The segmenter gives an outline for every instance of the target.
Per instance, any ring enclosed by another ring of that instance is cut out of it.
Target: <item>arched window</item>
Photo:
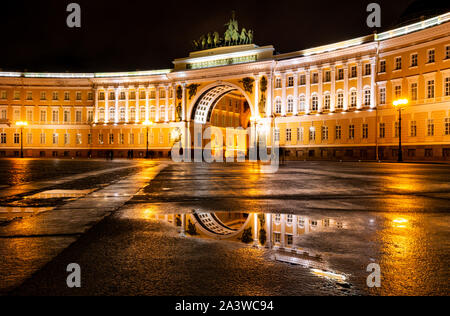
[[[318,96],[315,94],[313,94],[312,97],[311,106],[312,104],[311,109],[313,111],[318,111]]]
[[[280,99],[276,99],[275,104],[275,113],[277,114],[281,114],[282,103]]]
[[[125,121],[126,111],[125,107],[121,107],[119,113],[119,118],[121,122],[124,122]]]
[[[292,96],[289,96],[287,102],[287,113],[293,113],[294,111],[294,101]]]
[[[115,119],[115,109],[114,107],[110,107],[109,110],[109,121],[114,121]]]
[[[166,119],[165,107],[163,106],[161,106],[160,109],[160,117],[159,121],[164,122],[168,119]]]
[[[133,107],[131,107],[130,110],[130,121],[136,121],[136,109]]]
[[[331,102],[331,97],[329,93],[325,93],[324,98],[324,110],[330,110]]]
[[[146,120],[146,108],[147,107],[143,106],[141,107],[140,108],[140,121],[143,122]]]
[[[305,112],[305,103],[306,105],[305,96],[303,95],[301,95],[299,99],[299,111],[301,112]]]
[[[357,106],[357,91],[353,89],[352,91],[351,89],[350,100],[350,107],[352,107],[352,108]]]
[[[102,106],[102,108],[99,108],[99,112],[98,117],[99,121],[104,121],[105,119],[105,110]]]
[[[342,91],[338,91],[337,98],[337,103],[336,108],[339,109],[343,109],[344,103],[344,95]]]
[[[151,107],[150,110],[149,120],[153,122],[155,122],[156,116],[156,111],[155,107]]]
[[[365,88],[364,93],[364,102],[365,106],[370,106],[371,102],[371,92],[370,88]]]

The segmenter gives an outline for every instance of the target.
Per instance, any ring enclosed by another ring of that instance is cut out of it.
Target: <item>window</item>
[[[369,124],[363,124],[362,127],[362,138],[364,139],[368,139],[369,130],[368,125]]]
[[[293,236],[291,235],[286,235],[286,241],[288,246],[289,244],[289,246],[293,244]]]
[[[350,107],[356,107],[357,105],[357,92],[356,90],[352,90],[351,92],[350,99]]]
[[[135,121],[136,119],[136,110],[133,106],[131,109],[130,107],[130,121]]]
[[[318,111],[318,97],[317,95],[313,95],[312,98],[312,105],[311,110],[314,111]]]
[[[114,135],[115,134],[111,133],[109,135],[109,142],[110,146],[112,144],[114,144]]]
[[[402,68],[402,59],[401,57],[397,57],[396,59],[395,57],[395,70],[401,70]]]
[[[114,121],[115,119],[115,109],[114,107],[110,107],[109,110],[109,121]]]
[[[98,140],[99,144],[104,144],[104,138],[103,134],[99,134],[98,136]]]
[[[412,83],[411,86],[411,100],[416,101],[418,100],[418,84],[416,83]]]
[[[57,101],[59,99],[59,95],[58,92],[53,92],[52,95],[52,99],[53,101]]]
[[[1,120],[7,120],[7,109],[2,109],[0,113],[1,116],[0,117]]]
[[[411,121],[410,126],[410,133],[411,137],[416,137],[417,135],[417,122],[415,121]]]
[[[20,100],[20,91],[14,91],[14,100]]]
[[[294,85],[294,77],[290,76],[292,77],[288,77],[288,87],[293,87]]]
[[[21,110],[14,110],[14,117],[13,115],[14,121],[19,121],[21,118]]]
[[[356,78],[357,76],[357,66],[352,66],[351,69],[351,78]]]
[[[120,100],[125,100],[126,98],[126,93],[123,91],[121,91],[120,94]]]
[[[27,144],[30,144],[28,145],[32,144],[33,140],[32,137],[32,133],[28,133],[27,136]]]
[[[364,92],[364,103],[366,106],[370,106],[371,102],[371,91],[370,89],[366,89]]]
[[[450,135],[450,118],[445,118],[444,128],[445,132],[444,132],[446,136]]]
[[[305,103],[306,105],[305,96],[303,95],[300,96],[299,106],[300,106],[299,110],[300,112],[304,112],[305,110]]]
[[[428,120],[427,129],[427,135],[430,136],[434,136],[434,120],[430,119]]]
[[[292,134],[291,129],[286,129],[286,141],[289,142],[292,140]]]
[[[425,149],[425,157],[433,157],[433,149]]]
[[[325,71],[325,82],[330,82],[331,80],[331,71]]]
[[[275,113],[277,114],[281,114],[281,111],[282,103],[280,99],[277,99],[275,102]]]
[[[411,57],[411,67],[415,67],[418,66],[418,54],[412,54]]]
[[[146,99],[146,92],[144,91],[140,91],[139,94],[139,98],[142,100]]]
[[[274,233],[274,239],[275,243],[279,243],[277,244],[281,243],[281,234],[279,233]]]
[[[402,86],[400,85],[396,85],[398,86],[395,86],[394,90],[394,94],[396,99],[400,98],[402,95]]]
[[[379,137],[381,138],[385,138],[385,134],[386,128],[385,123],[380,123],[379,126]]]
[[[304,128],[300,127],[298,128],[297,129],[297,138],[298,142],[303,142],[303,129]]]
[[[115,100],[115,92],[110,92],[109,95],[109,100]]]
[[[119,144],[123,145],[124,143],[124,135],[125,134],[121,133],[119,135]]]
[[[89,123],[92,122],[93,122],[94,118],[94,114],[92,110],[88,110],[87,115],[87,119]]]
[[[315,73],[313,73],[312,80],[312,84],[318,84],[319,80],[319,76],[317,72]]]
[[[287,113],[293,113],[294,109],[294,101],[292,97],[289,97],[287,103]]]
[[[134,145],[135,137],[133,133],[130,133],[129,136],[129,143],[130,145]]]
[[[309,140],[311,141],[315,141],[316,137],[316,132],[314,127],[311,127],[309,131]]]
[[[275,81],[275,88],[277,89],[281,88],[281,78],[276,78]]]
[[[278,128],[275,128],[274,133],[274,141],[280,141],[280,132]]]
[[[306,86],[306,77],[305,75],[301,75],[300,78],[300,85],[304,86],[305,84]]]
[[[87,97],[88,101],[92,101],[93,99],[93,93],[92,92],[88,92]]]
[[[104,121],[105,119],[105,109],[103,108],[99,108],[99,110],[98,117],[99,121]]]
[[[81,123],[82,119],[82,113],[79,109],[77,112],[76,110],[76,123]]]
[[[82,99],[82,93],[80,92],[76,92],[76,101],[81,101]]]
[[[355,126],[353,125],[349,125],[349,139],[354,139],[355,137]]]
[[[434,80],[431,80],[427,81],[427,98],[429,99],[433,99],[435,96],[435,82]]]
[[[28,110],[27,108],[26,113],[26,119],[28,122],[32,122],[33,120],[33,110],[31,109]]]
[[[42,122],[46,122],[47,120],[46,116],[46,112],[45,110],[41,110],[40,113],[40,121]]]
[[[52,136],[52,143],[53,145],[57,145],[58,143],[58,134],[54,133]]]
[[[445,59],[450,59],[450,45],[448,46],[446,46],[445,53]]]
[[[41,92],[40,95],[40,100],[42,101],[46,100],[46,92]]]
[[[5,100],[7,99],[7,91],[1,91],[0,95],[0,99]]]
[[[322,126],[322,141],[327,141],[328,139],[328,126]]]
[[[0,143],[2,144],[6,144],[7,140],[7,138],[6,133],[1,133],[0,136]]]
[[[67,133],[65,133],[64,136],[64,145],[69,145],[70,143],[70,135]]]
[[[387,61],[383,60],[381,61],[380,62],[380,73],[385,73],[386,71],[386,62]]]
[[[365,68],[364,75],[367,76],[371,75],[371,64],[365,64]]]
[[[53,110],[52,113],[52,122],[56,123],[59,122],[59,111],[57,110]]]
[[[99,95],[99,100],[103,100],[101,101],[105,100],[105,92],[100,92]]]
[[[330,110],[331,101],[331,97],[330,94],[325,94],[324,99],[324,110]]]
[[[435,51],[436,50],[432,49],[428,51],[428,63],[434,63],[435,61]]]
[[[46,142],[46,137],[45,133],[41,133],[40,136],[40,144],[45,144]]]
[[[150,91],[150,99],[156,99],[156,92],[157,91],[154,90]]]
[[[445,78],[445,96],[450,96],[450,77],[446,77],[448,78]]]
[[[335,130],[335,139],[337,140],[341,140],[342,136],[342,129],[340,125],[336,125]]]
[[[379,98],[380,104],[386,104],[386,88],[384,87],[382,88],[380,88],[379,93],[380,93]]]
[[[14,144],[19,144],[20,142],[20,134],[18,133],[14,133]]]
[[[343,80],[344,78],[344,70],[343,68],[339,68],[338,71],[338,78],[336,79],[340,80]]]
[[[344,96],[343,92],[338,92],[337,99],[337,109],[343,109],[344,101]]]
[[[63,120],[65,124],[66,123],[70,122],[70,110],[64,110]]]
[[[28,101],[33,100],[33,97],[32,92],[27,92],[27,94],[26,98]]]
[[[126,109],[125,107],[121,107],[119,111],[119,119],[122,123],[123,122],[125,121],[126,113]]]
[[[70,99],[70,93],[69,92],[65,92],[64,95],[64,101],[69,101]]]

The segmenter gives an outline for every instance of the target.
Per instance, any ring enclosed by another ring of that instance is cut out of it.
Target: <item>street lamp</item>
[[[406,99],[401,99],[394,101],[394,103],[393,103],[396,108],[398,108],[399,114],[399,124],[398,128],[399,142],[398,163],[403,162],[402,142],[402,119],[401,115],[402,111],[402,106],[405,106],[410,102]]]
[[[24,126],[28,126],[28,122],[24,121],[18,121],[17,123],[16,121],[16,126],[19,126],[21,131],[21,138],[20,136],[21,142],[21,152],[20,157],[23,158],[24,158],[23,149],[23,128]]]
[[[145,156],[148,160],[149,156],[149,126],[153,125],[153,122],[148,120],[142,123],[145,127],[146,125],[146,156]]]

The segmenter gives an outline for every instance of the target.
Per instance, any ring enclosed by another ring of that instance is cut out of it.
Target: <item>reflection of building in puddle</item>
[[[213,213],[206,213],[194,211],[188,214],[154,215],[156,219],[165,221],[180,228],[180,234],[200,238],[210,238],[242,242],[259,247],[264,247],[271,250],[271,258],[276,261],[311,269],[311,273],[319,277],[330,279],[343,283],[347,276],[331,270],[327,262],[323,259],[321,254],[309,249],[301,248],[301,237],[310,234],[340,230],[345,228],[346,224],[338,219],[310,217],[300,215],[288,214],[219,212]]]

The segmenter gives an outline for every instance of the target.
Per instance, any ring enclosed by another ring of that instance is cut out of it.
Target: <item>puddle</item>
[[[25,199],[45,199],[66,198],[77,198],[82,197],[94,191],[94,189],[90,189],[86,190],[51,190],[45,191],[29,196],[28,195]]]

